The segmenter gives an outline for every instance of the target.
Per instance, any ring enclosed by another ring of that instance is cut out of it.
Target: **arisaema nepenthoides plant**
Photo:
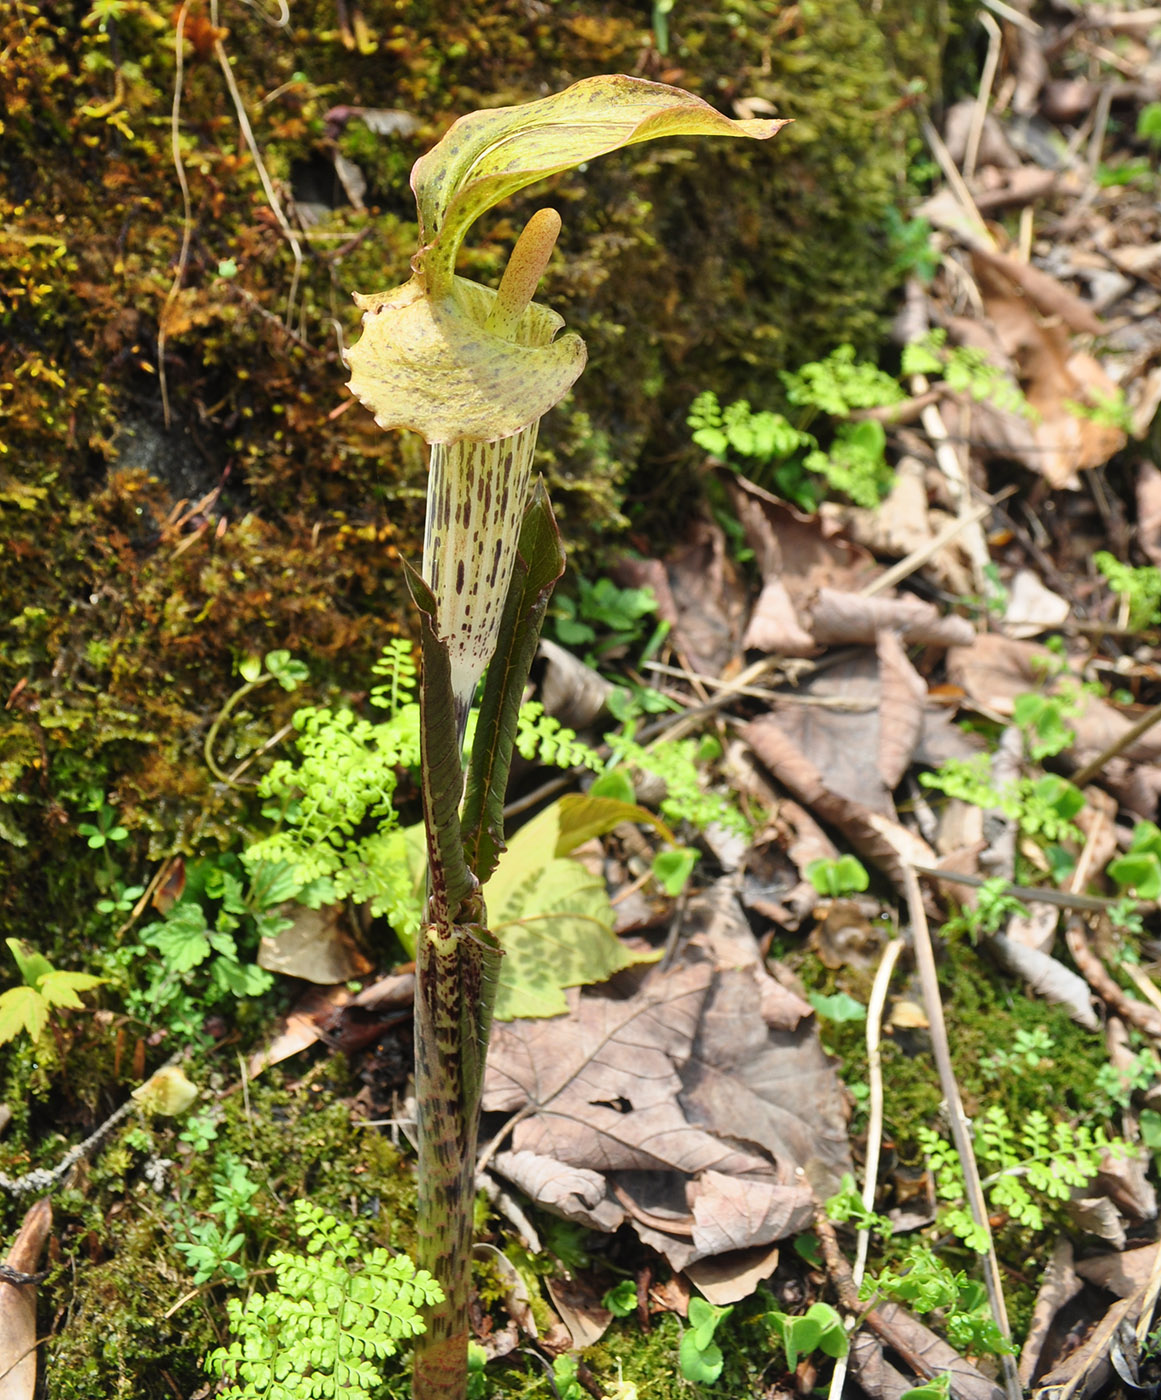
[[[446,1294],[416,1346],[414,1400],[455,1400],[465,1394],[469,1277],[478,1113],[501,947],[489,930],[481,891],[503,848],[502,812],[519,706],[550,594],[565,565],[560,539],[542,483],[531,485],[531,465],[540,418],[562,399],[584,368],[586,349],[577,334],[558,335],[561,317],[531,300],[561,228],[559,216],[548,208],[533,215],[517,242],[497,291],[456,276],[456,256],[467,229],[486,210],[535,181],[628,145],[666,136],[771,137],[782,121],[729,119],[687,91],[615,74],[586,79],[556,95],[521,106],[474,112],[458,120],[412,171],[420,244],[408,283],[394,290],[356,299],[364,309],[362,336],[348,354],[351,388],[384,428],[415,429],[432,444],[422,577],[408,576],[421,619],[422,783],[429,866],[427,907],[417,951],[416,1068],[419,1262],[438,1278]],[[470,705],[487,670],[465,783],[460,752]]]

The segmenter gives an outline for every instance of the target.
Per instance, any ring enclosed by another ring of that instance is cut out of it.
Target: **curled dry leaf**
[[[801,753],[772,715],[749,722],[742,735],[774,776],[819,818],[841,830],[857,852],[881,868],[896,885],[902,886],[902,851],[910,864],[935,865],[935,855],[925,841],[911,833],[893,818],[832,790],[829,774],[824,780],[822,772]]]
[[[975,635],[973,625],[964,618],[941,615],[935,606],[911,595],[895,597],[867,597],[822,587],[809,605],[809,627],[812,635],[820,645],[873,644],[879,632],[888,630],[897,632],[905,643],[918,645],[952,646],[969,644]]]
[[[1090,990],[1086,981],[1053,957],[997,933],[986,944],[1005,968],[1026,982],[1030,989],[1051,1003],[1065,1006],[1074,1021],[1090,1030],[1099,1030],[1099,1021],[1094,1010]]]
[[[897,1304],[887,1303],[875,1309],[888,1324],[899,1341],[908,1347],[912,1355],[927,1363],[933,1374],[949,1373],[952,1400],[1002,1400],[1002,1390],[968,1361],[958,1355],[952,1347],[915,1317]],[[877,1360],[875,1350],[863,1343],[851,1359],[861,1384],[865,1373],[874,1385],[886,1388],[871,1390],[873,1394],[894,1397],[898,1395],[891,1385],[890,1375]],[[876,1340],[879,1358],[882,1346]],[[910,1380],[906,1388],[916,1383]]]
[[[1057,1241],[1040,1282],[1025,1343],[1021,1349],[1018,1366],[1018,1376],[1023,1388],[1030,1387],[1036,1378],[1040,1364],[1040,1359],[1057,1316],[1082,1288],[1082,1281],[1073,1266],[1073,1247],[1067,1237],[1062,1235]]]

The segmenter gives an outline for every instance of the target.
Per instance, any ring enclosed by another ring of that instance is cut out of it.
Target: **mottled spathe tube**
[[[524,512],[539,424],[538,417],[514,434],[491,442],[435,443],[431,451],[422,573],[437,602],[437,630],[448,645],[457,718],[462,736],[475,688],[494,651],[513,566],[520,526]],[[517,243],[484,324],[485,334],[534,347],[549,345],[563,321],[555,313],[532,303],[532,294],[547,264],[560,229],[560,219],[554,210],[542,210],[532,217]]]

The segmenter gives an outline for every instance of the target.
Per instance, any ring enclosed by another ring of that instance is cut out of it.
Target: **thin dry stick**
[[[977,18],[988,34],[988,48],[984,64],[965,151],[963,173],[965,181],[970,181],[974,175],[993,85],[998,66],[1002,37],[1000,29],[991,15],[981,10]]]
[[[884,1104],[880,1047],[883,1012],[893,970],[903,947],[903,940],[895,937],[887,944],[877,970],[867,1010],[866,1037],[868,1057],[868,1076],[870,1091],[867,1148],[862,1199],[865,1210],[871,1211],[874,1207],[882,1137]],[[856,1291],[862,1283],[870,1241],[870,1231],[864,1228],[858,1231],[855,1262],[852,1272],[852,1282]],[[837,1360],[830,1387],[830,1400],[840,1400],[848,1368],[848,1355]]]
[[[254,162],[268,202],[281,231],[291,248],[294,256],[294,269],[288,294],[284,322],[289,327],[292,323],[295,299],[303,264],[302,247],[284,212],[264,163],[250,124],[248,116],[222,41],[218,38],[214,44],[214,52],[221,68],[234,105],[242,134]],[[217,24],[216,12],[212,21]]]
[[[188,5],[183,1],[177,16],[175,35],[175,82],[171,118],[171,146],[173,159],[183,199],[183,235],[176,271],[159,321],[158,336],[158,373],[165,428],[170,428],[171,420],[165,363],[168,317],[171,306],[180,290],[187,265],[192,234],[192,209],[190,192],[180,148],[180,114],[184,77],[184,29]]]
[[[902,865],[903,881],[924,1005],[929,1023],[933,1054],[947,1107],[952,1137],[964,1175],[968,1206],[974,1223],[986,1236],[988,1244],[984,1255],[986,1288],[993,1317],[1004,1338],[1010,1340],[1010,1331],[997,1258],[968,1120],[962,1104],[952,1064],[933,948],[916,872],[911,864]],[[1009,1400],[1021,1400],[1021,1389],[1013,1356],[1005,1355],[1001,1360],[1004,1384]]]
[[[1107,763],[1124,751],[1161,720],[1161,705],[1157,705],[1145,713],[1127,730],[1095,758],[1076,772],[1071,780],[1076,787],[1081,788],[1102,772]]]
[[[936,128],[927,116],[922,116],[921,123],[924,136],[955,196],[967,216],[975,226],[974,233],[989,250],[996,251],[995,241],[976,205],[973,197]]]

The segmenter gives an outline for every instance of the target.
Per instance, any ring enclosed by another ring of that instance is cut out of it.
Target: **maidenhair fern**
[[[369,1400],[382,1384],[379,1363],[426,1329],[418,1310],[442,1301],[443,1293],[435,1279],[404,1255],[393,1255],[381,1247],[366,1252],[350,1228],[308,1201],[295,1201],[296,1230],[306,1245],[306,1253],[275,1252],[269,1259],[278,1286],[268,1294],[253,1293],[244,1303],[235,1297],[227,1299],[227,1314],[236,1339],[207,1356],[207,1371],[227,1381],[223,1400],[293,1400],[342,1395],[348,1400]]]
[[[982,1170],[987,1174],[983,1183],[990,1208],[1033,1231],[1043,1229],[1046,1209],[1069,1198],[1072,1188],[1086,1186],[1097,1174],[1106,1153],[1123,1155],[1132,1150],[1124,1140],[1109,1138],[1104,1129],[1049,1120],[1044,1113],[1033,1109],[1016,1126],[1000,1106],[991,1106],[975,1121],[975,1148]],[[934,1177],[937,1197],[947,1205],[940,1213],[940,1224],[980,1252],[987,1250],[987,1233],[974,1222],[965,1204],[965,1185],[959,1158],[952,1144],[929,1128],[919,1127],[918,1137]]]
[[[419,762],[419,707],[415,699],[416,667],[410,642],[397,639],[387,647],[374,669],[383,682],[372,690],[371,701],[387,713],[377,722],[360,717],[348,708],[304,708],[293,716],[299,759],[275,762],[260,784],[259,792],[268,801],[263,813],[279,822],[276,831],[248,848],[243,859],[252,871],[264,862],[284,862],[302,888],[299,898],[312,905],[347,899],[367,905],[373,917],[386,917],[405,945],[411,947],[419,926],[423,891],[420,829],[400,827],[395,799],[401,773]],[[606,759],[537,703],[531,700],[520,707],[515,746],[525,760],[566,769],[578,767],[599,771],[612,764],[659,776],[667,788],[660,810],[671,822],[687,822],[699,831],[716,824],[748,835],[749,827],[730,796],[703,790],[698,764],[705,761],[697,740],[663,741],[646,748],[624,735],[608,737],[611,756]]]

